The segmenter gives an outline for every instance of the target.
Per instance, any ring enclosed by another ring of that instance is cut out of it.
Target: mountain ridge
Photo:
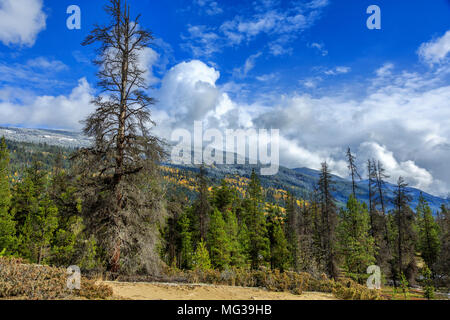
[[[9,127],[0,127],[0,137],[4,136],[8,140],[38,144],[45,144],[73,149],[88,146],[91,140],[80,133],[62,130],[38,129],[17,128]],[[293,192],[296,196],[306,198],[311,194],[317,184],[320,172],[316,170],[304,167],[290,169],[280,165],[278,174],[271,176],[259,176],[263,187],[268,188],[282,189]],[[213,177],[218,182],[222,179],[230,175],[238,175],[244,177],[250,177],[252,169],[261,169],[260,165],[250,165],[234,164],[232,165],[216,165],[209,168],[209,175]],[[408,187],[407,190],[412,196],[411,207],[415,209],[421,192],[434,212],[438,211],[441,205],[450,203],[449,199],[445,199],[428,193],[412,187]],[[341,205],[346,202],[351,192],[351,181],[336,175],[332,175],[335,185],[336,191],[332,192],[336,199]],[[357,181],[357,195],[358,199],[367,203],[368,201],[368,185],[367,180]],[[393,198],[394,185],[390,183],[386,182],[385,190],[388,203],[387,207],[392,208],[391,201]],[[194,165],[177,165],[169,163],[165,163],[166,166],[192,171],[198,170],[198,167]]]

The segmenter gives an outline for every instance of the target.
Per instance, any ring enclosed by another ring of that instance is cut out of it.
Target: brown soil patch
[[[125,282],[105,281],[104,283],[108,285],[113,289],[114,295],[125,299],[140,300],[337,300],[332,294],[313,292],[305,292],[301,295],[295,295],[288,292],[271,292],[263,289],[257,288],[238,287],[217,285],[197,284],[154,283],[136,282],[137,283]]]

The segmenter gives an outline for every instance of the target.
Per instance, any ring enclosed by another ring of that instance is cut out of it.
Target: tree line
[[[387,176],[380,162],[371,161],[367,163],[372,166],[368,182],[371,186],[368,204],[357,200],[357,183],[345,206],[339,209],[332,195],[333,181],[327,163],[323,163],[318,183],[309,200],[298,199],[288,191],[281,205],[268,202],[257,173],[252,171],[244,196],[224,180],[217,186],[209,181],[206,168],[202,166],[197,176],[198,194],[195,200],[189,201],[182,193],[166,192],[160,205],[166,216],[160,221],[148,220],[120,231],[138,233],[138,235],[123,235],[124,239],[146,234],[151,227],[154,237],[151,247],[142,247],[133,252],[123,250],[120,260],[120,271],[126,273],[153,273],[164,265],[179,269],[213,269],[226,270],[232,268],[253,269],[266,268],[310,273],[318,277],[323,274],[335,279],[345,276],[364,284],[367,278],[367,267],[374,264],[381,267],[383,278],[397,286],[403,281],[413,283],[418,277],[418,256],[422,258],[421,272],[439,285],[448,285],[449,211],[444,205],[435,217],[423,196],[414,211],[409,206],[410,199],[403,179],[399,178],[396,188],[393,209],[383,212],[383,189],[377,187],[384,184]],[[10,178],[9,151],[3,138],[0,144],[0,252],[4,255],[18,256],[34,263],[66,266],[75,264],[86,270],[107,270],[117,272],[111,262],[110,247],[104,244],[101,219],[86,203],[85,191],[81,190],[80,177],[73,174],[74,169],[64,169],[62,154],[58,154],[52,170],[45,170],[42,163],[36,160],[28,167],[19,181],[12,183]],[[348,150],[349,172],[357,172],[354,155]],[[87,226],[95,220],[96,226]],[[354,173],[354,179],[360,176]]]

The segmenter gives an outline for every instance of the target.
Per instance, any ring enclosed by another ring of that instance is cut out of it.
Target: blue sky
[[[360,155],[361,163],[368,157],[376,157],[384,161],[393,178],[403,175],[413,185],[442,196],[450,190],[450,128],[449,124],[450,70],[450,2],[446,0],[377,0],[293,0],[255,0],[251,1],[187,0],[160,1],[129,0],[133,14],[142,13],[141,26],[152,30],[156,38],[154,46],[142,55],[142,64],[149,70],[147,77],[153,89],[149,92],[161,101],[152,110],[158,126],[155,130],[163,136],[175,128],[191,128],[194,120],[203,120],[209,127],[228,128],[273,127],[282,130],[281,163],[289,167],[319,167],[321,161],[327,160],[335,173],[346,176],[346,168],[343,153],[348,144]],[[0,0],[0,125],[80,130],[80,121],[93,109],[89,102],[96,91],[95,67],[89,62],[96,56],[93,48],[80,46],[81,42],[95,23],[102,24],[108,21],[102,9],[106,1],[67,0]],[[68,30],[66,26],[66,8],[74,4],[81,8],[81,30]],[[370,30],[366,27],[367,7],[374,4],[381,8],[381,30]]]

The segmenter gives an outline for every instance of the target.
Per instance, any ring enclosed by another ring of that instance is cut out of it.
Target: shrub
[[[75,289],[71,290],[67,288],[67,274],[65,269],[46,266],[26,264],[21,259],[9,258],[0,258],[0,298],[13,298],[39,300],[66,299],[106,299],[112,296],[112,289],[105,285],[98,285],[92,280],[83,277],[81,281],[81,286],[80,290]]]

